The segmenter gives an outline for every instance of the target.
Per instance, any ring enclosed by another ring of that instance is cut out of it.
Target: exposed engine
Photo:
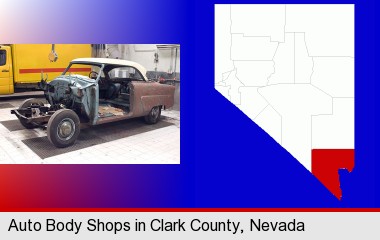
[[[86,87],[94,85],[94,82],[88,78],[84,76],[78,75],[70,75],[66,76],[61,76],[57,78],[49,83],[46,83],[46,81],[41,81],[40,86],[45,91],[45,97],[51,106],[51,110],[56,110],[60,109],[65,108],[71,109],[77,111],[81,111],[82,103],[82,98]]]

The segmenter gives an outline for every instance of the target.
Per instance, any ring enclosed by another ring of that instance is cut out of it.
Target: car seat
[[[118,83],[113,83],[111,84],[110,84],[107,90],[106,94],[106,98],[109,99],[113,99],[117,97],[121,87],[122,86]]]

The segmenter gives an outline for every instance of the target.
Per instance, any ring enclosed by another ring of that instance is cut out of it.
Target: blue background
[[[279,146],[253,122],[217,92],[212,90],[214,77],[213,70],[214,43],[213,32],[214,21],[213,6],[214,2],[208,1],[199,1],[196,7],[196,69],[201,70],[202,79],[197,81],[194,92],[196,92],[195,127],[196,135],[197,205],[211,207],[346,207],[378,207],[380,203],[376,196],[379,190],[375,184],[375,161],[378,157],[376,137],[378,130],[376,123],[377,116],[376,112],[377,106],[376,90],[379,84],[375,76],[375,59],[378,49],[376,45],[375,12],[375,6],[374,1],[354,1],[341,3],[355,3],[355,131],[355,167],[352,173],[345,171],[340,171],[341,187],[343,191],[343,197],[340,202],[331,194],[287,152]],[[271,3],[308,3],[304,1],[271,1]],[[265,3],[262,1],[239,1],[239,3]],[[183,82],[185,91],[188,83],[185,78]],[[329,3],[325,1],[313,1],[313,3]],[[219,1],[216,3],[230,3],[230,1]],[[184,113],[187,105],[183,104]],[[189,99],[184,97],[184,103]]]
[[[379,56],[375,24],[377,19],[375,1],[338,1],[334,3],[355,3],[355,65],[355,112],[355,167],[353,173],[341,172],[342,201],[338,200],[294,158],[238,109],[214,89],[214,3],[308,3],[308,1],[238,1],[150,1],[89,1],[60,0],[56,1],[20,1],[16,3],[9,1],[2,5],[4,13],[2,23],[6,26],[0,36],[0,41],[14,43],[180,43],[181,50],[181,165],[115,165],[19,166],[9,165],[0,167],[0,195],[5,197],[0,200],[0,207],[12,208],[19,207],[120,207],[124,208],[179,207],[238,208],[321,207],[380,207],[379,189],[376,185],[376,162],[379,156],[377,149],[378,123],[378,102],[377,91],[380,82],[376,74],[375,57]],[[326,1],[314,1],[311,3],[330,3]]]

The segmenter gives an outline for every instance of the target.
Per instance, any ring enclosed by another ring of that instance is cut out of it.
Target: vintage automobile
[[[163,84],[147,79],[146,74],[146,69],[138,63],[126,60],[102,58],[81,58],[73,60],[60,76],[48,83],[43,78],[40,83],[40,87],[44,90],[44,94],[48,104],[44,104],[40,99],[28,99],[23,102],[18,109],[11,110],[11,113],[16,115],[22,125],[26,128],[42,127],[47,129],[47,136],[51,143],[60,148],[67,147],[74,144],[80,132],[80,124],[94,125],[143,116],[148,124],[157,123],[161,115],[161,109],[170,108],[174,103],[174,86]],[[88,67],[89,71],[88,76],[74,74],[70,72]]]

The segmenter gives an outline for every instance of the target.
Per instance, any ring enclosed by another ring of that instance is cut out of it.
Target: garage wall
[[[175,60],[175,49],[158,49],[156,45],[150,44],[146,44],[142,45],[126,45],[129,49],[129,60],[138,62],[146,67],[148,71],[155,71],[157,65],[157,71],[165,72],[170,73],[174,71],[175,63],[174,61],[177,60],[176,72],[179,73],[180,71],[180,52],[178,49],[177,58]],[[154,53],[157,52],[159,57],[158,58],[158,64],[154,63]]]
[[[165,49],[157,48],[157,44],[106,44],[106,52],[102,53],[98,53],[96,57],[104,57],[108,54],[110,58],[117,58],[129,60],[137,62],[141,64],[149,71],[156,71],[164,73],[171,75],[175,71],[179,77],[180,69],[180,49],[178,49],[176,59],[175,53],[175,49]],[[158,63],[153,62],[155,58],[154,54],[158,52]]]

